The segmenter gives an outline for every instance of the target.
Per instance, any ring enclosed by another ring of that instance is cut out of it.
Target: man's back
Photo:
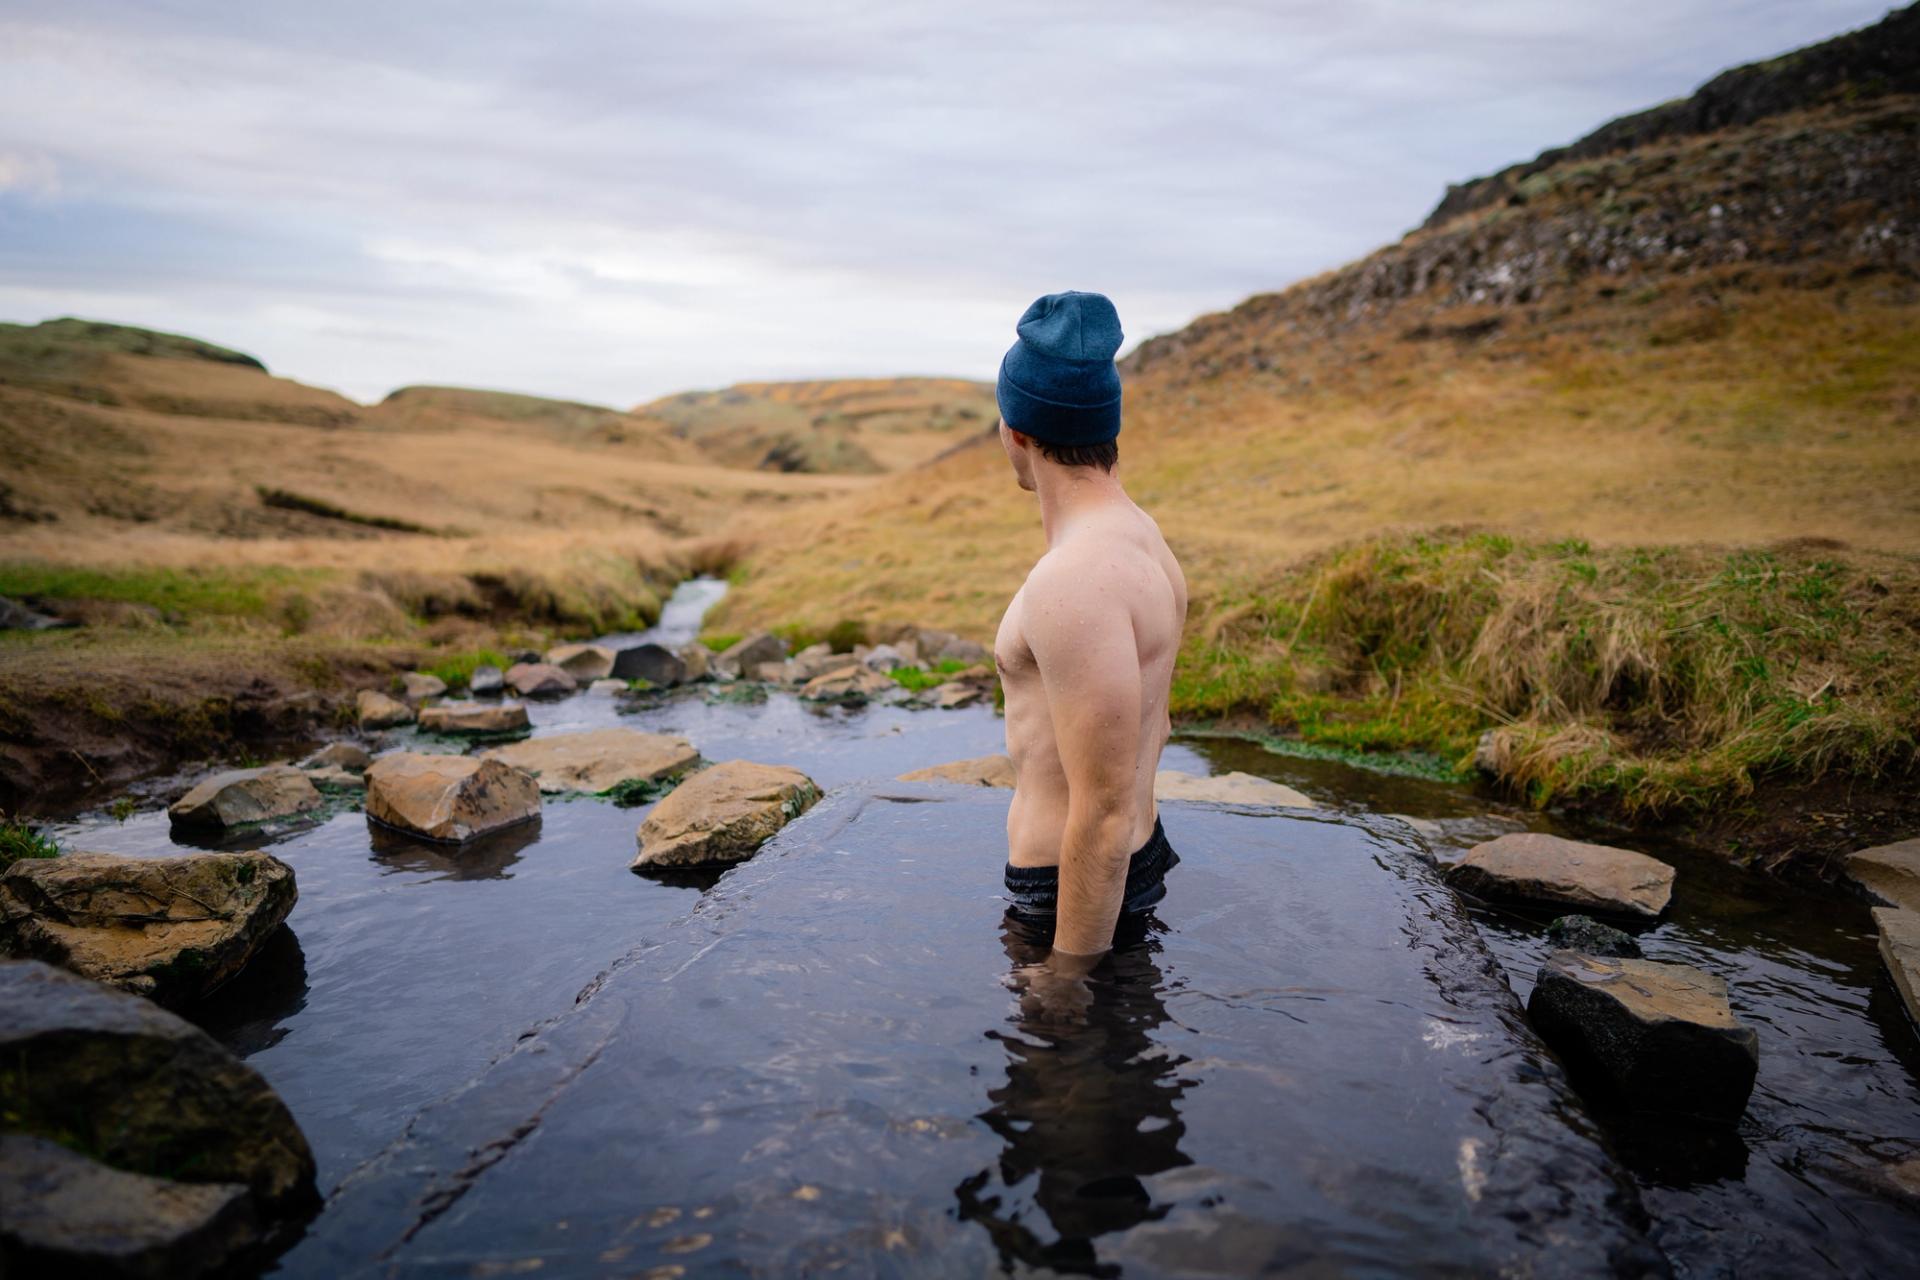
[[[1155,825],[1153,778],[1169,731],[1168,694],[1186,608],[1185,578],[1151,518],[1122,495],[1082,516],[1038,562],[1005,613],[994,648],[1005,692],[1007,746],[1016,771],[1016,791],[1009,817],[1009,863],[1024,867],[1059,865],[1070,800],[1067,760],[1078,754],[1094,754],[1126,768],[1127,851],[1145,844]],[[1061,653],[1060,671],[1043,671],[1035,640],[1044,655],[1050,640]],[[1061,734],[1073,737],[1063,751]]]

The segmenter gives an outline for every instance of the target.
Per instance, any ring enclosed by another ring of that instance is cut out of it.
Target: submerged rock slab
[[[658,931],[476,1083],[416,1116],[404,1140],[349,1181],[283,1267],[296,1278],[352,1273],[381,1251],[392,1273],[496,1263],[564,1272],[601,1257],[625,1273],[981,1275],[1116,1267],[1123,1275],[1506,1274],[1538,1277],[1660,1273],[1663,1261],[1642,1237],[1635,1189],[1595,1138],[1557,1064],[1533,1036],[1463,910],[1421,860],[1403,826],[1319,815],[1180,808],[1165,818],[1173,845],[1186,851],[1151,937],[1129,936],[1087,988],[1051,989],[1030,979],[1046,945],[1004,920],[1000,881],[1008,797],[1004,790],[890,784],[836,792],[719,880],[687,917]]]
[[[423,708],[419,714],[419,726],[423,731],[446,734],[486,734],[511,733],[526,730],[530,723],[525,706],[517,703],[452,702]]]
[[[1534,831],[1504,835],[1472,848],[1464,859],[1446,869],[1448,882],[1478,896],[1567,906],[1650,919],[1661,915],[1670,899],[1676,871],[1669,865],[1637,852],[1568,840]]]
[[[177,857],[138,858],[106,853],[71,852],[54,859],[22,859],[0,876],[0,950],[13,956],[47,961],[99,982],[178,1008],[201,998],[236,975],[291,911],[298,896],[292,867],[267,853],[253,851],[195,853]]]
[[[1739,1118],[1757,1077],[1758,1035],[1733,1017],[1723,979],[1691,966],[1558,951],[1542,965],[1527,1007],[1533,1026],[1549,1044],[1575,1064],[1592,1069],[1613,1095],[1633,1109],[1685,1114],[1727,1121]]]
[[[819,799],[820,789],[798,769],[737,760],[720,763],[692,776],[657,805],[640,824],[637,834],[639,853],[632,864],[636,869],[734,862],[752,856],[764,842]]]
[[[483,752],[483,758],[497,760],[535,775],[542,791],[552,793],[572,791],[602,793],[626,783],[659,781],[691,768],[699,760],[699,752],[683,737],[615,727],[581,732],[543,736]]]
[[[1848,875],[1876,905],[1913,911],[1920,910],[1920,837],[1853,853],[1847,858],[1846,867]]]
[[[233,1183],[188,1184],[113,1169],[45,1139],[9,1134],[0,1136],[0,1270],[25,1276],[62,1274],[100,1278],[195,1277],[223,1274],[259,1243],[261,1235],[247,1186]]]
[[[418,837],[439,842],[459,843],[539,817],[540,793],[532,775],[497,759],[398,752],[377,759],[367,772],[366,812],[369,819]]]
[[[1292,788],[1276,782],[1239,771],[1203,777],[1170,770],[1156,772],[1154,790],[1156,799],[1164,801],[1199,801],[1247,805],[1304,808],[1317,807],[1310,798]]]
[[[322,807],[324,800],[305,775],[288,765],[227,771],[205,779],[169,808],[169,820],[176,829],[204,833],[216,833],[292,817]]]
[[[312,1152],[285,1105],[261,1077],[202,1031],[157,1005],[35,961],[0,961],[0,1059],[8,1069],[1,1077],[8,1130],[57,1139],[85,1149],[112,1167],[189,1183],[240,1183],[248,1187],[264,1216],[297,1213],[317,1203]]]
[[[904,782],[944,782],[1012,789],[1015,785],[1015,775],[1011,759],[1003,754],[949,762],[913,771],[899,776],[898,780]]]

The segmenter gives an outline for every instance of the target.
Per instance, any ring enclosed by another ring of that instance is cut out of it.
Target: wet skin
[[[1130,855],[1150,837],[1155,822],[1154,775],[1169,733],[1168,694],[1188,598],[1183,574],[1152,519],[1129,499],[1115,474],[1055,463],[1003,422],[1000,435],[1020,486],[1037,494],[1048,547],[1008,607],[995,641],[995,657],[1005,695],[1007,745],[1017,783],[1008,819],[1009,862],[1022,867],[1059,866],[1060,882],[1053,945],[1056,972],[1083,971],[1112,944]]]

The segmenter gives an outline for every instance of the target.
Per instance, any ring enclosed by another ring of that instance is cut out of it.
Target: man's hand
[[[1122,602],[1141,593],[1125,576],[1141,571],[1097,553],[1045,557],[1028,578],[1022,624],[1042,679],[1068,789],[1067,815],[1062,838],[1054,947],[1070,956],[1095,959],[1109,949],[1123,897],[1134,824],[1141,725],[1141,673],[1131,614]]]
[[[1019,966],[1013,972],[1009,983],[1020,996],[1022,1019],[1040,1026],[1075,1024],[1083,1020],[1095,996],[1086,980],[1102,956],[1080,956],[1054,951],[1045,961]]]

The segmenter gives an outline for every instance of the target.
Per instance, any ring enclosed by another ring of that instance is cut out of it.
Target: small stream
[[[1885,1166],[1920,1155],[1920,1045],[1879,963],[1867,910],[1747,876],[1710,857],[1640,836],[1556,828],[1551,818],[1488,800],[1461,786],[1273,753],[1255,743],[1223,738],[1176,738],[1162,766],[1199,774],[1242,770],[1292,785],[1332,811],[1378,827],[1387,814],[1404,817],[1441,862],[1502,831],[1533,828],[1646,850],[1680,868],[1669,913],[1639,937],[1649,959],[1694,963],[1727,979],[1737,1015],[1760,1030],[1760,1077],[1745,1117],[1732,1133],[1696,1133],[1600,1115],[1607,1146],[1630,1173],[1652,1222],[1647,1234],[1683,1276],[1911,1274],[1920,1240],[1920,1208],[1886,1183]],[[720,873],[641,879],[627,870],[642,809],[586,799],[548,800],[541,823],[455,852],[373,832],[354,810],[262,842],[296,869],[301,897],[288,925],[260,959],[195,1017],[262,1072],[286,1100],[316,1149],[324,1191],[385,1151],[423,1108],[456,1092],[538,1027],[567,1012],[581,989],[709,897]],[[642,704],[588,695],[528,704],[535,735],[618,724],[688,737],[709,760],[736,758],[799,766],[826,790],[1003,749],[1001,722],[990,708],[937,711],[876,704],[857,709],[809,704],[780,691],[757,703],[718,697],[711,688],[682,691]],[[1522,1002],[1545,951],[1545,916],[1469,902],[1467,911]],[[63,847],[140,854],[176,852],[163,810],[125,819],[86,814],[55,830]],[[617,642],[688,640],[725,584],[697,579],[676,590],[656,627]],[[1186,1083],[1158,1109],[1152,1127],[1174,1122],[1208,1092]],[[928,922],[890,916],[870,920],[875,936],[910,935]],[[1189,967],[1180,981],[1196,996],[1209,980]],[[1415,1255],[1382,1261],[1392,1270],[1420,1270]],[[1208,850],[1184,848],[1182,857],[1204,866]],[[981,847],[982,866],[997,867],[1000,851]]]

